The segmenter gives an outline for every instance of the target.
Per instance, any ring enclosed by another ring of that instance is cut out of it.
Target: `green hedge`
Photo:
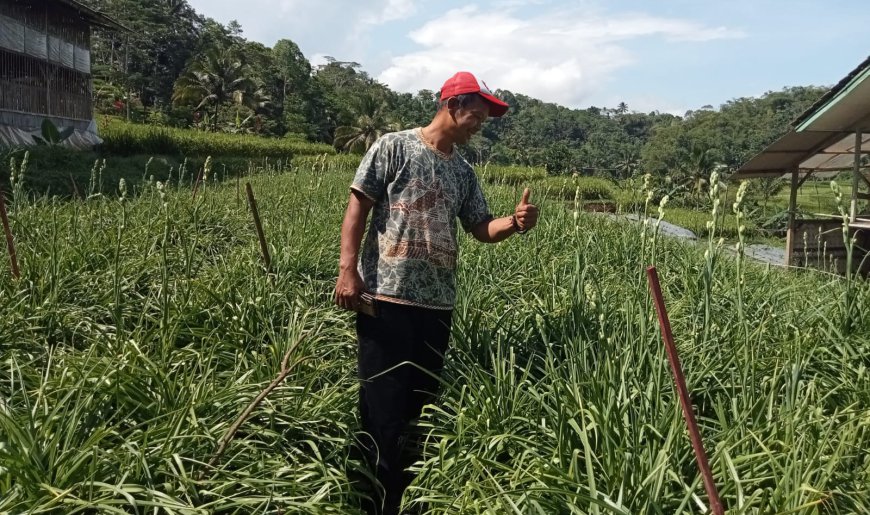
[[[291,164],[294,169],[307,170],[313,170],[316,172],[326,172],[351,173],[355,172],[361,161],[362,156],[354,154],[337,154],[333,155],[323,154],[318,156],[306,155],[297,155],[292,159]]]
[[[556,177],[549,177],[542,181],[538,188],[543,187],[553,197],[558,197],[567,200],[575,200],[575,195],[579,195],[579,199],[583,201],[611,201],[616,199],[617,195],[617,187],[612,182],[605,179],[593,177],[580,177],[558,176]]]
[[[28,164],[24,181],[25,189],[32,195],[56,195],[66,197],[72,196],[75,188],[80,196],[89,194],[92,171],[103,169],[96,177],[95,192],[110,195],[116,194],[119,181],[123,178],[132,190],[144,181],[150,181],[151,177],[156,181],[166,181],[170,176],[173,185],[191,186],[203,167],[206,158],[199,157],[187,158],[167,156],[151,156],[145,155],[123,156],[102,155],[96,152],[74,151],[60,147],[30,147]],[[289,168],[286,160],[271,158],[257,159],[227,156],[212,158],[210,175],[216,180],[232,179],[256,169],[258,173],[279,173]],[[9,178],[9,156],[14,156],[17,163],[21,163],[25,150],[0,149],[0,158],[4,159],[0,167],[0,187],[8,188]],[[181,177],[180,171],[183,167],[185,171]]]
[[[211,133],[193,130],[127,123],[119,120],[110,119],[100,125],[100,135],[104,141],[100,150],[105,154],[124,156],[141,155],[197,156],[201,157],[210,156],[258,157],[289,158],[293,156],[306,155],[335,154],[333,146],[317,143],[312,143],[290,138],[267,138],[250,135],[239,135],[220,133]]]
[[[521,185],[547,178],[547,172],[542,168],[534,167],[486,165],[486,166],[477,166],[476,171],[481,180],[490,184]]]

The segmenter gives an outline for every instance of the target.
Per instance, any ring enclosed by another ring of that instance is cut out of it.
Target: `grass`
[[[549,176],[544,169],[539,167],[511,166],[501,166],[489,164],[477,167],[477,174],[484,183],[512,185],[525,184],[545,179]]]
[[[216,157],[227,156],[249,158],[273,158],[288,159],[298,155],[335,154],[334,148],[329,145],[284,138],[267,138],[251,135],[238,135],[129,123],[106,116],[101,122],[99,130],[104,142],[101,146],[103,152],[112,155],[128,156],[140,154],[145,155],[163,155],[204,158],[208,156]]]
[[[248,212],[234,185],[207,182],[193,201],[188,190],[145,185],[133,199],[95,197],[85,202],[18,198],[9,206],[24,277],[16,282],[0,269],[0,513],[356,513],[361,490],[348,479],[360,471],[346,451],[356,432],[353,318],[330,304],[338,254],[338,231],[353,167],[313,164],[250,174],[273,257],[273,274],[264,274]],[[644,266],[657,265],[687,380],[720,494],[731,513],[860,513],[869,510],[870,461],[865,457],[870,440],[867,316],[844,306],[847,293],[861,307],[870,301],[867,284],[807,271],[783,271],[724,258],[713,233],[709,250],[654,236],[653,229],[570,212],[563,198],[540,191],[538,201],[544,214],[538,229],[490,247],[461,236],[460,290],[442,396],[423,416],[426,450],[406,502],[429,513],[699,513],[707,505],[672,385],[644,277]],[[283,353],[302,338],[290,376],[252,415],[215,467],[205,465],[234,417],[278,374]],[[509,213],[524,185],[487,185],[492,211]]]
[[[693,209],[678,207],[666,209],[663,220],[690,230],[700,238],[705,238],[709,235],[711,231],[707,224],[710,219],[710,214],[706,212]],[[733,240],[737,237],[738,227],[735,214],[732,212],[726,212],[721,215],[719,223],[716,227],[716,233],[720,236],[724,237],[729,240]],[[744,224],[751,235],[756,229],[753,223],[747,220]]]
[[[232,181],[255,170],[271,173],[293,168],[327,171],[354,170],[359,162],[359,156],[326,154],[316,155],[298,155],[291,160],[266,157],[235,157],[231,156],[183,158],[178,156],[126,155],[122,156],[85,151],[73,151],[60,147],[30,147],[26,149],[0,149],[0,187],[8,187],[10,157],[19,165],[27,157],[24,187],[32,196],[55,195],[66,198],[96,194],[114,197],[118,195],[118,184],[122,178],[132,193],[158,181],[169,181],[192,189],[195,182],[202,173],[207,159],[210,165],[210,176],[213,181]],[[91,192],[92,179],[95,184]]]
[[[830,180],[813,180],[805,182],[798,191],[797,202],[798,208],[806,213],[828,215],[833,215],[838,213],[836,202],[830,186]],[[789,194],[788,187],[775,198],[777,204],[782,210],[787,209],[788,205]],[[838,182],[844,198],[848,200],[851,196],[852,186],[850,181],[844,181],[840,180]]]

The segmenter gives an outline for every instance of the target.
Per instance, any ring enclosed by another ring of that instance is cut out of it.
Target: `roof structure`
[[[859,153],[863,155],[870,153],[870,57],[868,57],[792,123],[794,128],[739,168],[731,178],[744,179],[763,177],[780,177],[795,170],[813,172],[817,175],[833,175],[854,166],[856,145],[860,144]]]
[[[101,12],[87,6],[76,0],[54,0],[57,2],[68,6],[78,11],[82,17],[93,25],[99,26],[103,28],[125,32],[132,32],[131,30],[117,21]]]

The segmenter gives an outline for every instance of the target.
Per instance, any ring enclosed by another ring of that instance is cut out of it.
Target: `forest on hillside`
[[[87,4],[112,16],[133,31],[128,34],[97,31],[94,36],[94,102],[100,113],[128,116],[135,122],[222,132],[258,134],[265,137],[292,138],[332,144],[341,151],[362,152],[374,136],[426,124],[437,107],[436,91],[422,90],[412,94],[393,91],[367,73],[362,64],[330,56],[325,64],[313,66],[289,34],[271,47],[246,39],[242,26],[234,21],[225,25],[199,13],[185,0],[87,0]],[[512,106],[508,116],[490,121],[463,152],[471,162],[540,166],[555,174],[603,175],[618,179],[649,172],[690,189],[714,169],[734,169],[786,131],[791,121],[813,103],[826,89],[812,86],[797,86],[767,93],[758,98],[736,98],[716,108],[709,105],[680,116],[661,112],[638,113],[625,104],[572,109],[503,89],[495,92]]]

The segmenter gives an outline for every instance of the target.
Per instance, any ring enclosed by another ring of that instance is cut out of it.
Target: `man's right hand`
[[[357,269],[354,268],[340,271],[335,290],[335,300],[336,304],[344,309],[358,311],[358,306],[361,301],[359,296],[365,291],[365,285]]]

